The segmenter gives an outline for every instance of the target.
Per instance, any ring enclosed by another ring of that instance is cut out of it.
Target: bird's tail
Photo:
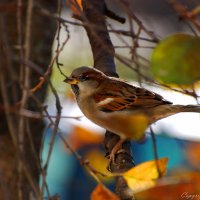
[[[158,106],[156,109],[152,110],[152,116],[153,116],[150,121],[152,122],[152,123],[157,121],[163,118],[165,118],[172,115],[182,112],[193,112],[200,113],[200,105],[161,105],[163,106]]]
[[[200,105],[173,105],[174,109],[180,112],[195,112],[200,113]]]

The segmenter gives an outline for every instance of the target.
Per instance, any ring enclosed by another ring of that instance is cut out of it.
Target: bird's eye
[[[89,78],[89,76],[87,75],[83,75],[83,74],[79,76],[79,80],[83,82],[84,81],[88,80]]]

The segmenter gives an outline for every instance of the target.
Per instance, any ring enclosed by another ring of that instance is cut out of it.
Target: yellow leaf
[[[149,189],[150,188],[156,185],[156,184],[155,180],[141,180],[133,178],[126,178],[126,182],[127,182],[129,188],[134,192],[138,192]]]
[[[134,167],[126,172],[125,171],[124,176],[131,177],[133,177],[137,179],[150,180],[157,179],[159,175],[158,171],[157,166],[158,165],[159,170],[161,174],[162,177],[165,173],[168,160],[168,158],[162,158],[156,161],[155,160],[149,161],[143,163],[138,165],[139,166]]]
[[[163,158],[156,161],[155,160],[151,161],[145,162],[131,169],[123,174],[123,176],[127,182],[128,185],[130,189],[132,189],[134,192],[143,190],[151,187],[155,185],[156,182],[155,181],[158,177],[159,179],[159,175],[162,176],[165,174],[168,160],[168,158]],[[159,168],[159,172],[158,170]]]
[[[91,194],[91,200],[120,200],[118,196],[112,192],[103,185],[102,184],[98,184]]]
[[[89,160],[90,165],[97,171],[98,171],[106,175],[105,177],[98,174],[97,175],[101,180],[106,181],[108,182],[113,180],[113,174],[107,170],[108,163],[108,159],[104,156],[103,152],[102,152],[98,149],[94,150],[93,150],[86,153],[84,157],[86,159],[84,160]]]

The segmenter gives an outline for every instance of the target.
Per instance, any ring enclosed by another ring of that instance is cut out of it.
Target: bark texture
[[[40,168],[39,159],[39,154],[41,141],[44,125],[43,121],[29,118],[19,115],[19,111],[22,107],[23,96],[25,91],[34,87],[38,82],[42,72],[46,71],[51,59],[52,45],[56,30],[56,21],[40,15],[36,6],[40,6],[54,13],[57,11],[57,1],[51,0],[42,0],[32,1],[33,4],[31,9],[32,15],[28,9],[30,1],[20,0],[0,0],[0,28],[1,32],[0,41],[0,181],[0,199],[8,200],[28,199],[35,195],[36,190],[38,190],[38,181]],[[38,103],[43,104],[46,94],[47,85],[45,82],[41,89],[31,95],[27,94],[26,102],[22,108],[33,111],[41,112],[41,108]],[[27,38],[30,39],[28,56],[26,56],[27,48],[26,43]],[[29,88],[26,88],[25,84],[26,75],[28,75]],[[27,26],[30,26],[30,35],[27,37]],[[31,19],[27,25],[27,17],[31,15]],[[29,59],[25,61],[25,56]],[[28,69],[28,74],[25,73]]]
[[[124,22],[122,18],[114,16],[116,15],[108,10],[104,0],[101,1],[97,0],[83,0],[83,14],[82,18],[85,24],[85,29],[87,33],[90,42],[93,55],[94,63],[94,67],[102,71],[106,74],[110,76],[118,77],[115,66],[114,57],[115,51],[112,43],[107,29],[105,15],[110,15],[111,12],[113,17],[119,21]],[[131,154],[130,147],[130,142],[126,141],[122,146],[123,150],[122,152],[116,155],[116,163],[111,162],[110,168],[111,172],[122,172],[127,170],[134,166]],[[131,199],[134,198],[126,193],[127,187],[125,182],[122,177],[118,177],[116,184],[116,192],[121,199]],[[104,143],[107,153],[105,154],[110,154],[112,149],[119,139],[117,135],[108,131],[107,130],[105,137]]]

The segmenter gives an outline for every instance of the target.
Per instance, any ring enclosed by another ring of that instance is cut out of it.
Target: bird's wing
[[[118,111],[127,110],[145,109],[154,107],[160,105],[168,104],[172,104],[172,103],[166,100],[161,96],[155,93],[145,89],[133,86],[127,83],[126,82],[113,80],[114,81],[109,81],[109,83],[104,85],[98,93],[94,94],[94,99],[98,106],[99,110],[106,112]]]

